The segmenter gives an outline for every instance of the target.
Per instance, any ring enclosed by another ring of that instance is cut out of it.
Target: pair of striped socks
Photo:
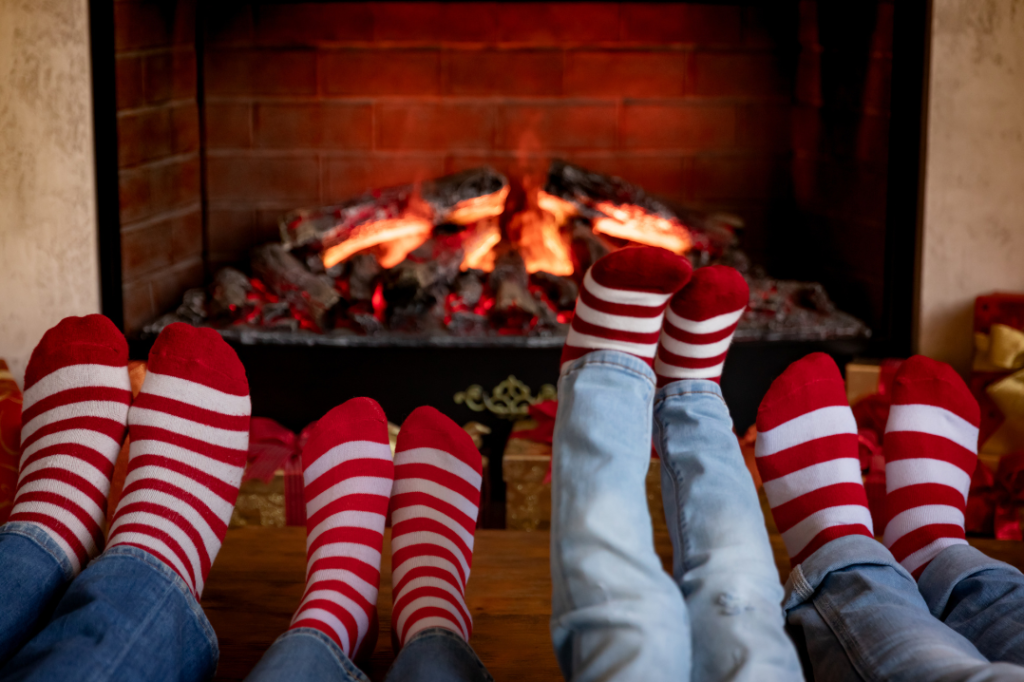
[[[757,419],[756,461],[774,517],[794,567],[833,540],[852,535],[875,535],[860,472],[856,423],[847,401],[843,381],[833,359],[818,352],[795,362],[773,383],[760,406]],[[894,378],[891,407],[885,433],[886,485],[884,543],[898,562],[916,578],[943,549],[966,542],[964,529],[967,494],[977,461],[979,406],[960,377],[948,365],[916,355],[903,363]]]
[[[736,270],[723,266],[707,266],[693,272],[688,259],[663,249],[647,246],[626,248],[611,253],[598,260],[585,275],[561,359],[563,373],[573,361],[595,350],[616,350],[638,357],[654,369],[659,387],[681,379],[703,379],[719,382],[734,332],[747,305],[749,293],[746,282]]]
[[[104,316],[68,317],[46,333],[33,352],[26,372],[22,422],[22,447],[19,477],[9,522],[24,522],[41,528],[62,550],[76,575],[103,547],[107,501],[114,464],[127,430],[131,438],[128,469],[122,495],[110,523],[106,547],[131,546],[144,550],[177,573],[197,599],[220,548],[237,495],[247,455],[250,407],[245,371],[232,349],[213,331],[175,323],[164,330],[152,347],[146,379],[139,395],[133,401],[127,366],[128,346],[118,329]]]
[[[376,639],[376,609],[386,517],[390,505],[392,525],[392,634],[400,647],[421,631],[440,626],[469,641],[473,624],[465,602],[465,590],[470,572],[482,477],[482,458],[467,433],[431,406],[415,409],[402,425],[392,461],[385,415],[375,401],[358,397],[335,408],[319,421],[302,454],[307,516],[307,563],[306,590],[290,627],[310,627],[325,633],[353,659],[372,649]]]
[[[123,335],[105,316],[67,318],[46,333],[34,351],[26,371],[20,470],[10,521],[33,525],[45,532],[63,552],[76,576],[103,548],[107,501],[114,464],[127,431],[131,441],[127,473],[122,495],[110,523],[106,547],[131,546],[147,552],[175,572],[198,600],[221,545],[238,493],[248,450],[250,403],[245,370],[234,352],[215,331],[177,323],[165,328],[151,349],[146,380],[133,401],[127,367],[128,349]],[[363,398],[349,401],[321,419],[303,453],[307,522],[307,589],[291,626],[319,628],[353,657],[375,617],[384,525],[389,502],[392,516],[393,628],[400,645],[425,628],[444,627],[468,639],[472,623],[463,597],[470,570],[481,483],[481,458],[469,435],[433,408],[419,408],[404,422],[392,462],[385,417],[376,402]]]

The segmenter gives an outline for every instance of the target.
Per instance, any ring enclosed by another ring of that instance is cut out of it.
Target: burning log
[[[393,267],[429,238],[435,226],[447,223],[464,225],[499,216],[503,210],[509,187],[507,179],[492,169],[482,168],[460,172],[425,183],[421,186],[409,185],[373,191],[343,204],[323,208],[298,210],[288,214],[280,222],[281,241],[288,250],[301,246],[309,246],[320,253],[325,268],[330,268],[358,252],[377,247],[379,263],[386,268]]]
[[[314,275],[296,258],[285,250],[280,244],[270,243],[256,249],[252,254],[251,263],[254,274],[262,280],[272,292],[288,303],[289,308],[299,321],[300,327],[304,322],[313,324],[318,331],[324,329],[324,315],[341,299],[330,277]]]

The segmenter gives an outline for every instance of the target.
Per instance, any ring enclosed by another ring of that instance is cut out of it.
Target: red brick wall
[[[178,304],[185,289],[203,283],[203,231],[200,197],[200,170],[194,1],[120,0],[115,3],[115,34],[122,263],[125,325],[127,332],[138,331],[144,324]]]
[[[640,184],[653,194],[698,207],[736,210],[750,220],[754,247],[765,242],[757,236],[778,196],[790,203],[790,118],[793,68],[785,64],[764,14],[739,7],[671,3],[598,3],[389,2],[234,5],[210,2],[204,62],[209,213],[208,242],[210,266],[239,259],[253,245],[275,237],[277,217],[287,209],[342,200],[373,187],[426,178],[487,162],[508,173],[556,155]]]

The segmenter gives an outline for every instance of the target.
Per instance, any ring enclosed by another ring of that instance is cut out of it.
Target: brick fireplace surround
[[[124,323],[130,333],[177,304],[184,289],[199,285],[221,265],[242,260],[250,247],[277,237],[276,219],[286,210],[344,200],[374,187],[419,180],[486,163],[517,178],[556,156],[626,179],[665,199],[701,209],[734,211],[747,220],[744,248],[776,274],[822,280],[840,305],[877,327],[886,314],[885,269],[893,4],[866,2],[864,10],[838,18],[814,1],[780,3],[774,8],[678,3],[490,3],[486,2],[348,3],[205,3],[194,1],[119,0],[114,3],[119,197]]]

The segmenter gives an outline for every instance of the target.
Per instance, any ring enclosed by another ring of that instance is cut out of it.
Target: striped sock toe
[[[111,321],[100,315],[66,318],[46,333],[33,352],[26,372],[22,416],[20,472],[9,522],[31,522],[46,532],[64,551],[76,575],[98,553],[106,520],[105,512],[114,464],[124,438],[131,395],[127,366],[128,348],[124,337]]]
[[[697,269],[688,284],[672,298],[666,313],[654,366],[659,386],[682,379],[704,379],[719,382],[733,334],[748,304],[749,290],[747,283],[739,272],[727,266],[714,265]]]
[[[777,527],[782,536],[793,567],[800,564],[818,549],[834,539],[855,534],[873,537],[873,528],[860,469],[856,423],[847,401],[842,378],[833,360],[826,354],[814,353],[794,363],[774,382],[759,407],[757,418],[756,462]]]
[[[465,590],[471,568],[475,529],[479,509],[482,463],[481,457],[468,434],[449,419],[433,408],[420,406],[403,423],[398,439],[395,460],[395,481],[392,500],[392,570],[393,594],[392,629],[400,646],[425,629],[439,627],[452,631],[468,642],[473,624],[465,602]]]
[[[891,405],[884,441],[886,464],[886,512],[888,520],[883,539],[897,561],[916,577],[947,546],[966,543],[964,526],[966,503],[971,478],[976,466],[980,413],[979,406],[960,377],[947,365],[922,356],[914,356],[902,364],[894,379]]]
[[[222,543],[237,496],[247,454],[250,402],[244,369],[234,352],[215,331],[177,323],[164,328],[151,350],[146,379],[128,414],[130,443],[129,460],[124,488],[111,524],[108,547],[133,546],[146,551],[174,570],[198,599]]]
[[[686,284],[690,277],[691,266],[686,258],[656,247],[630,247],[608,254],[597,261],[586,274],[577,301],[574,315],[561,358],[563,372],[569,363],[594,350],[616,350],[637,356],[652,366],[657,347],[665,309],[670,298]]]
[[[355,398],[333,409],[318,422],[302,454],[307,523],[307,556],[306,589],[291,624],[292,629],[305,627],[317,629],[333,639],[352,660],[363,643],[375,642],[374,620],[380,581],[380,568],[386,517],[393,481],[394,470],[385,415],[377,403],[367,398]]]

